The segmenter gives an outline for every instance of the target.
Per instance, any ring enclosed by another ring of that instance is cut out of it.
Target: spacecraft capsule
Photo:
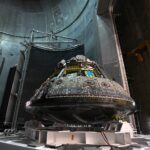
[[[54,72],[40,87],[31,98],[30,100],[26,102],[26,110],[31,113],[40,120],[44,122],[53,122],[69,124],[98,124],[102,122],[113,120],[115,115],[120,114],[126,115],[128,113],[134,110],[135,105],[134,101],[126,91],[116,82],[112,80],[107,77],[102,69],[98,66],[96,62],[89,59],[82,55],[78,55],[68,60],[63,60],[58,63],[56,68]]]

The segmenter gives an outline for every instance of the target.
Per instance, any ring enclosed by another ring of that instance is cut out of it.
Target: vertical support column
[[[109,0],[109,3],[107,0],[107,6],[105,0],[101,0],[100,2],[99,0],[99,6],[98,8],[103,10],[102,12],[99,10],[98,14],[101,14],[101,16],[97,16],[97,20],[99,33],[99,41],[101,53],[103,67],[106,72],[111,75],[112,78],[123,86],[123,87],[129,94],[129,89],[126,75],[125,68],[124,64],[121,50],[117,32],[116,29],[115,24],[112,13],[113,13],[113,9],[115,2],[115,0]],[[135,120],[133,115],[129,117],[129,121],[130,121],[136,130]],[[104,5],[100,3],[104,3],[106,5]]]
[[[110,2],[109,9],[110,16],[112,23],[113,30],[114,32],[114,36],[116,44],[116,48],[119,62],[121,76],[123,85],[123,88],[130,94],[128,83],[126,74],[125,69],[124,63],[123,59],[120,45],[118,36],[115,24],[113,17],[113,8],[115,4],[115,0],[111,0]],[[136,128],[135,118],[134,115],[130,115],[129,118],[130,124],[131,122],[135,130]]]

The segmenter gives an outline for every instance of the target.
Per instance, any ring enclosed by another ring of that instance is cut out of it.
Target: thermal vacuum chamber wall
[[[76,1],[66,0],[58,1],[60,0],[32,0],[28,1],[18,0],[10,1],[12,0],[0,0],[0,6],[1,10],[0,17],[2,21],[0,25],[0,58],[5,59],[0,76],[0,104],[3,102],[2,98],[4,91],[8,74],[10,67],[14,66],[18,62],[19,56],[19,51],[25,49],[24,45],[20,44],[25,40],[29,40],[30,31],[31,31],[33,27],[38,30],[48,32],[52,32],[52,24],[54,30],[57,34],[77,39],[83,43],[85,48],[85,55],[91,59],[94,60],[100,64],[108,74],[118,82],[127,90],[126,86],[127,84],[126,80],[126,76],[124,70],[123,62],[121,58],[122,57],[117,44],[113,27],[113,23],[110,15],[107,10],[105,15],[101,16],[97,16],[97,0],[80,0]],[[42,41],[49,40],[48,38],[43,38],[43,35],[40,35],[41,38],[34,38],[38,41]],[[36,37],[40,37],[37,34]],[[30,6],[27,5],[30,4]]]

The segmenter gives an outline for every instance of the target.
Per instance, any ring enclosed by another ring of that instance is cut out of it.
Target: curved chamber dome
[[[1,0],[0,3],[0,8],[1,12],[0,17],[1,22],[0,26],[0,30],[5,33],[15,36],[25,37],[29,37],[30,33],[33,28],[44,32],[49,32],[53,31],[54,33],[59,32],[66,28],[74,22],[82,13],[88,4],[88,0],[80,0],[76,1],[68,0],[12,0]]]
[[[42,84],[40,88],[36,90],[35,94],[33,96],[26,104],[26,108],[28,112],[33,114],[36,118],[44,122],[44,121],[50,123],[55,122],[69,124],[98,124],[112,120],[119,114],[125,115],[129,112],[133,111],[134,107],[134,102],[132,98],[127,94],[119,84],[107,78],[107,77],[101,68],[99,68],[96,62],[90,60],[84,56],[80,55],[76,55],[78,56],[72,58],[68,60],[63,60],[58,63],[53,74]]]

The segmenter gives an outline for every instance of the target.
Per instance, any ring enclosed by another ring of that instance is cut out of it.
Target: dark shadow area
[[[149,134],[150,132],[150,103],[149,105],[150,97],[150,78],[149,80],[150,74],[150,46],[149,48],[150,42],[150,16],[149,12],[150,8],[150,1],[144,0],[143,1],[139,0],[135,1],[127,0],[126,1],[122,0],[117,0],[116,3],[114,12],[113,16],[116,24],[117,30],[122,51],[126,69],[129,85],[131,96],[135,99],[137,106],[137,112],[135,115],[136,122],[137,124],[137,128],[139,133],[141,132],[145,134]]]

